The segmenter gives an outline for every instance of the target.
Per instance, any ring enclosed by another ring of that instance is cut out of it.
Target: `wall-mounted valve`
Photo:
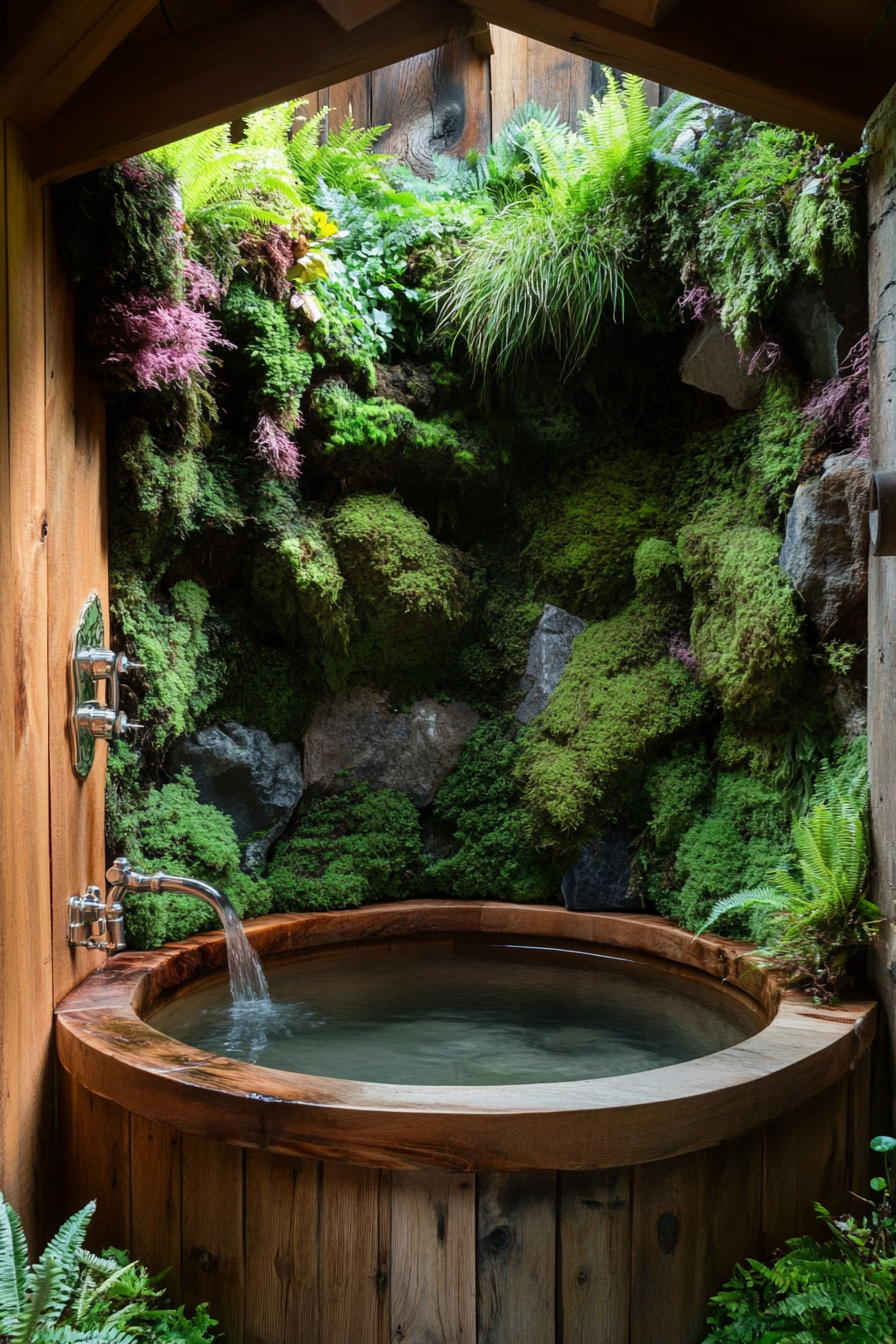
[[[886,470],[874,473],[871,479],[869,503],[869,517],[870,551],[873,556],[896,556],[896,470]]]
[[[123,918],[123,907],[114,898],[104,902],[99,887],[88,886],[84,895],[71,897],[69,901],[69,942],[71,946],[113,952],[123,950],[125,946]]]
[[[94,593],[83,606],[78,625],[73,633],[70,666],[72,752],[74,769],[79,776],[86,777],[93,764],[96,739],[110,739],[120,737],[127,731],[142,726],[130,721],[120,707],[120,679],[132,671],[141,670],[143,665],[129,661],[125,654],[105,649],[103,616],[99,597]],[[107,686],[105,706],[98,699],[100,682]]]

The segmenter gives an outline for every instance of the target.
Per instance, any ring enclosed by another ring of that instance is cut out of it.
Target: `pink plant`
[[[304,459],[295,443],[271,416],[263,412],[259,416],[255,429],[251,437],[256,449],[257,456],[282,478],[298,480],[301,473],[301,465]],[[301,425],[301,416],[297,423]]]
[[[183,263],[184,289],[186,300],[193,308],[203,302],[220,303],[222,292],[221,286],[208,268],[196,261],[188,259]]]
[[[823,439],[834,437],[847,440],[858,454],[868,456],[870,449],[870,417],[868,375],[870,355],[870,335],[866,334],[852,348],[844,360],[836,377],[821,385],[803,409],[802,414],[805,419],[816,424]]]
[[[139,387],[157,389],[168,384],[189,382],[193,376],[207,376],[211,370],[210,347],[236,348],[224,339],[218,326],[207,313],[196,310],[165,295],[156,296],[142,291],[120,302],[106,302],[100,305],[89,332],[90,343],[106,351],[100,361],[101,366],[119,369],[132,377]]]
[[[682,664],[695,681],[699,678],[701,669],[697,659],[688,642],[681,635],[673,635],[667,639],[667,649],[670,656]]]
[[[779,343],[770,339],[764,339],[752,354],[748,367],[748,372],[751,376],[756,373],[763,374],[769,374],[784,361],[784,351]]]
[[[677,302],[681,321],[695,320],[701,322],[709,320],[715,317],[720,313],[722,305],[722,299],[713,293],[708,286],[698,284],[692,286],[684,292]]]
[[[286,272],[294,265],[295,257],[293,241],[288,230],[281,225],[271,225],[263,236],[249,233],[240,238],[240,250],[246,264],[262,291],[279,300],[285,299],[290,292],[290,285],[286,278]]]

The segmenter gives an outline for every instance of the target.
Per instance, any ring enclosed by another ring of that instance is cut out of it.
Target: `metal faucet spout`
[[[213,908],[225,929],[234,922],[239,923],[239,916],[229,899],[212,886],[197,879],[158,872],[152,875],[144,874],[134,870],[127,858],[118,858],[107,871],[106,877],[111,887],[133,892],[167,893],[193,896],[203,900]]]

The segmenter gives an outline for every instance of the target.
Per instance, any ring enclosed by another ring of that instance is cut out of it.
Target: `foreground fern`
[[[846,966],[856,947],[870,943],[880,921],[880,911],[867,897],[868,850],[866,784],[851,790],[843,787],[826,762],[820,772],[816,796],[808,813],[794,822],[793,833],[797,870],[776,868],[770,885],[737,892],[716,902],[696,937],[724,917],[740,911],[765,907],[773,913],[773,931],[760,953],[782,963],[793,979],[807,981],[820,999],[831,1001],[847,981]]]
[[[29,1267],[27,1245],[18,1215],[0,1194],[0,1338],[9,1344],[134,1344],[134,1340],[154,1344],[209,1344],[213,1322],[202,1305],[190,1321],[181,1307],[174,1309],[159,1305],[162,1292],[155,1287],[157,1281],[122,1251],[108,1250],[101,1257],[84,1250],[84,1237],[96,1204],[91,1203],[66,1221],[34,1265]]]
[[[890,1184],[889,1160],[896,1147],[896,1139],[883,1135],[872,1140],[871,1149],[883,1156],[887,1175],[873,1179],[871,1188],[881,1196],[860,1221],[850,1217],[835,1219],[820,1205],[815,1206],[832,1239],[822,1244],[807,1236],[789,1240],[788,1249],[771,1267],[755,1259],[736,1267],[733,1277],[710,1302],[716,1307],[707,1320],[712,1330],[703,1344],[829,1344],[893,1344],[896,1339],[896,1226]]]

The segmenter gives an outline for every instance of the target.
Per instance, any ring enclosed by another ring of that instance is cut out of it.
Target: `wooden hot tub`
[[[118,955],[68,996],[57,1011],[61,1130],[69,1208],[98,1199],[93,1243],[125,1245],[157,1270],[171,1266],[170,1289],[190,1305],[208,1299],[231,1344],[697,1344],[704,1336],[705,1303],[741,1257],[769,1253],[787,1237],[815,1228],[814,1199],[836,1210],[867,1183],[869,1048],[875,1029],[875,1005],[863,1001],[821,1010],[742,958],[743,946],[707,936],[697,941],[657,917],[571,913],[556,907],[420,900],[336,913],[265,917],[245,925],[251,942],[264,957],[371,939],[466,939],[481,932],[621,948],[635,960],[657,959],[683,976],[715,979],[719,992],[742,997],[761,1018],[759,1033],[730,1049],[684,1064],[608,1079],[499,1088],[397,1087],[285,1073],[205,1053],[166,1038],[142,1020],[160,1003],[226,963],[223,935],[207,934],[153,952]]]

